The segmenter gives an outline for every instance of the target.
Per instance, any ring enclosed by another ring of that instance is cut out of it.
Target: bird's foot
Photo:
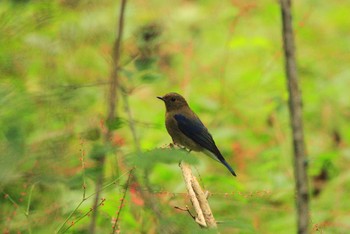
[[[182,145],[180,149],[184,151],[189,154],[192,150],[187,148],[183,146]]]
[[[168,147],[171,148],[176,148],[183,149],[184,147],[183,146],[176,143],[169,143]]]
[[[169,143],[169,148],[176,148],[182,150],[184,150],[189,153],[193,150],[188,149],[182,145],[181,145],[177,143]]]

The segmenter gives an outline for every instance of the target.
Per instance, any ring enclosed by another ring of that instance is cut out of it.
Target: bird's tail
[[[230,171],[233,176],[237,176],[236,174],[230,165],[228,164],[219,151],[218,152],[219,157],[213,153],[208,150],[204,150],[204,153],[209,156],[213,159],[221,163]]]
[[[225,165],[228,170],[230,171],[233,176],[238,176],[236,174],[230,165],[224,160],[222,160],[221,163]]]

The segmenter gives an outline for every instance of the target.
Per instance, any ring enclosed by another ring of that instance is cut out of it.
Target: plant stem
[[[298,234],[304,234],[308,233],[309,219],[309,196],[308,189],[307,166],[307,159],[305,153],[305,147],[302,116],[302,99],[298,81],[298,77],[295,54],[295,50],[294,35],[292,25],[291,0],[280,0],[282,16],[282,26],[283,40],[285,59],[285,68],[287,79],[289,95],[289,106],[290,118],[293,136],[294,162],[294,173],[296,190],[297,222]]]

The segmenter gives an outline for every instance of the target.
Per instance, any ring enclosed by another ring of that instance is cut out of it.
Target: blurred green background
[[[157,221],[138,193],[129,185],[118,222],[120,233],[159,233],[159,226],[171,225],[175,233],[191,233],[202,232],[187,213],[176,210],[174,206],[184,207],[190,204],[177,162],[159,161],[149,151],[171,142],[164,125],[164,104],[154,97],[175,91],[184,95],[209,129],[222,153],[238,174],[236,179],[221,165],[199,153],[190,154],[198,160],[194,170],[202,186],[211,193],[209,201],[221,233],[295,233],[294,186],[292,153],[281,35],[281,19],[278,1],[246,1],[242,0],[220,1],[145,1],[137,0],[127,2],[121,62],[120,82],[125,92],[124,99],[118,95],[118,119],[104,169],[96,166],[96,156],[104,146],[102,136],[106,130],[105,124],[108,95],[108,83],[112,65],[111,52],[116,35],[120,1],[106,0],[48,0],[44,1],[16,0],[2,0],[0,4],[0,192],[0,230],[4,233],[51,233],[60,229],[69,233],[87,233],[90,220],[89,210],[92,205],[92,197],[87,200],[69,217],[82,199],[84,179],[86,184],[86,195],[93,194],[96,176],[103,172],[107,186],[102,192],[102,197],[106,199],[99,209],[97,233],[110,233],[124,194],[128,173],[133,164],[138,165],[135,170],[141,178],[147,166],[147,181],[160,205],[164,218]],[[304,122],[310,180],[312,233],[347,233],[350,229],[350,172],[349,168],[350,154],[350,93],[350,24],[347,1],[294,1],[293,8],[298,65],[303,97]],[[148,153],[136,156],[137,143],[131,135],[129,109],[132,115],[141,150]]]

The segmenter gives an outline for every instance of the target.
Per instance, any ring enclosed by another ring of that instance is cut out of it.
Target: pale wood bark
[[[210,207],[205,194],[199,184],[196,178],[193,174],[190,165],[187,164],[183,162],[181,162],[179,166],[180,166],[188,193],[190,197],[191,202],[197,215],[194,220],[202,227],[211,228],[217,228],[217,225]]]

